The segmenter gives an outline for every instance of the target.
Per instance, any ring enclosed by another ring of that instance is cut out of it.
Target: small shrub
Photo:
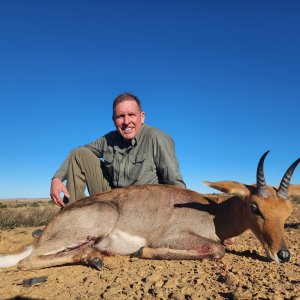
[[[27,205],[27,203],[16,203],[15,207],[26,207]]]
[[[300,203],[300,196],[298,195],[294,195],[290,197],[291,200],[296,202]]]
[[[46,203],[41,205],[30,203],[17,203],[13,206],[9,206],[0,210],[0,228],[12,228],[24,226],[25,227],[33,226],[33,227],[45,225],[49,223],[57,213],[59,210],[59,208],[52,204]]]

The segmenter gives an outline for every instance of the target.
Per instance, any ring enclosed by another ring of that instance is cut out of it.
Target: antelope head
[[[208,185],[221,191],[237,195],[243,199],[243,205],[240,209],[239,222],[236,222],[234,226],[241,227],[241,231],[237,228],[237,232],[242,232],[246,229],[250,229],[262,244],[269,258],[277,262],[288,262],[291,256],[284,238],[284,225],[286,220],[290,215],[292,211],[292,205],[288,198],[288,191],[291,178],[294,171],[300,160],[300,158],[297,160],[288,168],[283,177],[278,188],[272,187],[266,184],[264,173],[264,161],[269,151],[267,151],[260,159],[258,164],[256,178],[256,185],[246,185],[233,181],[211,182],[204,182]],[[231,217],[231,222],[233,225],[233,220]],[[232,216],[236,219],[238,217]],[[237,223],[241,225],[236,226]]]
[[[252,193],[248,196],[248,217],[249,227],[261,242],[269,258],[277,262],[288,262],[291,256],[284,238],[284,225],[286,220],[290,215],[292,211],[292,205],[288,198],[288,190],[290,181],[293,173],[300,160],[300,159],[296,160],[286,171],[277,189],[266,185],[264,174],[264,160],[269,151],[267,151],[261,158],[258,164],[257,171],[257,175],[256,192]]]

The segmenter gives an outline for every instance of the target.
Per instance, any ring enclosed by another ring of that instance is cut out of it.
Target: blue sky
[[[174,138],[181,171],[188,187],[201,192],[213,192],[202,184],[202,180],[234,180],[249,184],[254,182],[257,163],[261,155],[267,150],[272,150],[264,162],[267,183],[277,185],[289,165],[300,156],[300,124],[299,120],[300,92],[300,1],[294,1],[123,1],[36,1],[12,0],[0,2],[0,94],[1,104],[0,133],[1,137],[0,158],[0,198],[27,197],[48,197],[51,177],[69,152],[74,148],[92,141],[113,129],[111,104],[116,95],[126,91],[136,94],[142,101],[147,124],[160,128]],[[300,169],[294,172],[292,183],[300,183]]]

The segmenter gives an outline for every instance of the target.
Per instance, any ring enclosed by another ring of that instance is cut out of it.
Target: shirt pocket
[[[114,154],[112,153],[107,152],[109,153],[104,153],[103,156],[105,166],[110,175],[112,175],[113,171],[113,168]]]
[[[151,167],[146,154],[141,154],[130,158],[128,174],[129,178],[132,179],[138,180],[146,176],[151,171]]]

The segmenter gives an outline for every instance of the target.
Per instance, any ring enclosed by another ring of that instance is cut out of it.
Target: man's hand
[[[55,204],[63,208],[66,206],[60,196],[61,191],[65,196],[69,198],[70,196],[70,195],[66,187],[63,183],[59,178],[53,178],[51,182],[50,195]]]

